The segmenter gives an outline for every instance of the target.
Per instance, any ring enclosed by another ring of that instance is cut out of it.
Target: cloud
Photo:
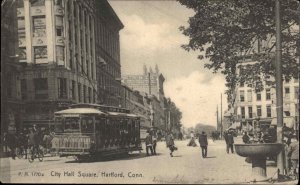
[[[187,127],[193,126],[197,123],[202,123],[210,125],[216,126],[216,110],[218,104],[220,108],[221,101],[220,98],[221,93],[224,93],[225,89],[225,81],[223,77],[215,75],[210,79],[210,83],[204,83],[207,78],[205,74],[198,71],[194,71],[189,75],[185,77],[181,77],[170,80],[165,83],[165,94],[171,98],[183,113],[182,124]],[[223,110],[227,107],[226,103],[225,96],[223,96]],[[179,92],[178,89],[182,89]]]
[[[139,16],[134,14],[132,15],[123,15],[122,20],[125,26],[124,30],[122,32],[121,42],[126,45],[126,48],[122,48],[126,51],[130,51],[149,52],[154,52],[157,50],[169,50],[173,48],[178,46],[186,40],[183,35],[173,33],[174,28],[167,22],[147,23]]]

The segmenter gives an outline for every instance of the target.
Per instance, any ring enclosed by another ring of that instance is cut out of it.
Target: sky
[[[183,114],[181,121],[184,127],[189,127],[194,126],[199,123],[216,126],[216,111],[218,106],[220,112],[221,96],[223,92],[223,111],[227,106],[225,93],[225,80],[223,75],[219,74],[213,74],[209,69],[204,69],[204,65],[207,59],[201,61],[196,57],[201,53],[193,52],[187,52],[180,45],[188,43],[189,38],[183,35],[179,29],[180,26],[188,26],[188,18],[193,16],[194,12],[176,1],[157,1],[152,0],[132,1],[110,0],[109,2],[116,13],[124,25],[124,29],[120,30],[121,58],[121,69],[122,75],[131,74],[143,74],[143,65],[150,66],[154,69],[157,63],[160,71],[166,79],[164,85],[164,90],[166,97],[170,97]]]

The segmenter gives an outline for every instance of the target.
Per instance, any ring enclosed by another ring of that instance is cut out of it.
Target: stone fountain
[[[243,157],[247,157],[251,158],[252,164],[252,175],[253,181],[260,181],[267,180],[266,167],[266,158],[272,156],[276,156],[283,148],[283,144],[279,143],[254,143],[252,144],[235,144],[235,149],[237,154]]]

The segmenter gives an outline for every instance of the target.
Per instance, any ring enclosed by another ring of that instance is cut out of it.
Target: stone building
[[[16,7],[16,17],[14,26],[17,30],[15,34],[18,40],[16,47],[18,51],[17,63],[21,66],[17,73],[11,73],[12,78],[11,87],[12,93],[21,105],[16,106],[19,110],[15,108],[9,109],[7,115],[20,127],[28,125],[38,124],[42,126],[46,126],[53,123],[53,116],[54,112],[65,108],[69,105],[75,103],[99,103],[117,106],[121,105],[121,84],[119,79],[121,75],[120,66],[119,30],[124,27],[107,1],[83,0],[17,0],[12,2]],[[22,120],[17,120],[14,118],[22,118]]]
[[[96,48],[97,71],[98,91],[98,103],[102,104],[114,106],[121,106],[121,88],[122,90],[121,81],[121,76],[120,53],[120,39],[119,32],[124,26],[112,8],[107,1],[100,1],[96,0],[95,5],[97,11],[95,11],[95,34],[96,42],[95,40]]]

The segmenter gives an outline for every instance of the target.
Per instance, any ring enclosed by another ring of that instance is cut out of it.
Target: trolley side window
[[[59,116],[56,116],[55,119],[54,132],[57,133],[62,133],[63,131],[63,117]]]
[[[93,116],[88,116],[90,117],[83,117],[81,121],[81,132],[84,133],[93,133],[94,131],[94,127]]]

